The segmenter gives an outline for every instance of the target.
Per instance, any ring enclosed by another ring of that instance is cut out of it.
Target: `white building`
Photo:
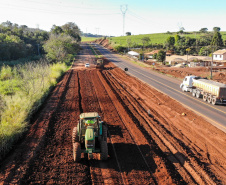
[[[223,50],[218,50],[213,53],[213,60],[220,60],[221,61],[222,60],[226,60],[226,49],[221,49]]]

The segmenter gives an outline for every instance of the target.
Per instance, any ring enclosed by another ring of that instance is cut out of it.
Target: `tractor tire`
[[[79,140],[77,132],[77,127],[74,127],[72,133],[72,143],[78,142]]]
[[[100,156],[100,160],[107,160],[108,158],[108,150],[107,141],[102,141],[100,144],[100,151],[101,149]]]
[[[107,127],[108,126],[104,125],[102,127],[102,135],[103,141],[106,141],[107,143]]]
[[[79,142],[75,142],[74,144],[73,142],[73,158],[75,162],[79,162],[81,159],[81,147]]]

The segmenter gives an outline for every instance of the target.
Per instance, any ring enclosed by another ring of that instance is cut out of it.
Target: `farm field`
[[[92,68],[94,57],[89,47],[83,46],[83,50],[79,60],[75,62],[72,69],[67,72],[62,80],[57,86],[41,110],[36,116],[27,134],[7,157],[0,163],[0,184],[118,184],[225,184],[226,166],[226,137],[224,133],[210,124],[202,118],[167,96],[153,89],[135,78],[128,75],[109,61],[105,61],[105,66],[103,70]],[[81,112],[98,112],[108,126],[108,143],[109,155],[107,161],[99,161],[97,154],[93,160],[88,160],[83,156],[81,162],[77,163],[73,162],[71,134],[73,128],[77,123],[78,117]],[[84,68],[84,63],[91,62],[91,68]]]
[[[172,34],[164,33],[157,33],[155,34],[151,34],[137,35],[125,36],[117,37],[113,37],[109,38],[110,43],[113,45],[120,45],[126,47],[127,47],[127,39],[131,39],[131,43],[134,44],[134,43],[142,45],[142,43],[141,39],[144,37],[149,37],[150,39],[149,45],[150,44],[164,44],[166,40],[169,36],[173,36],[173,37],[177,34],[175,33],[170,33]],[[197,33],[197,34],[192,33],[190,34],[183,34],[184,37],[188,36],[189,37],[194,38],[198,38],[204,34]],[[222,39],[225,40],[226,40],[226,33],[225,31],[221,31]]]
[[[89,42],[94,41],[99,38],[97,37],[81,37],[81,42]]]

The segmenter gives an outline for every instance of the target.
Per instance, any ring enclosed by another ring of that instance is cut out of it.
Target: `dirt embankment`
[[[110,49],[111,51],[113,49],[111,45],[110,44],[108,39],[99,39],[95,40],[95,43],[99,44],[105,47],[106,48]]]
[[[101,70],[93,68],[83,68],[77,63],[66,74],[63,79],[57,86],[44,106],[43,110],[38,114],[27,135],[24,140],[20,142],[7,158],[1,162],[0,173],[0,184],[124,184],[226,184],[226,137],[225,133],[216,128],[202,118],[169,97],[144,84],[135,78],[128,75],[111,63],[105,63],[105,69]],[[97,160],[98,154],[94,155],[94,160],[89,160],[83,156],[80,163],[74,163],[72,155],[71,131],[76,124],[80,112],[97,111],[107,124],[109,136],[108,140],[109,158],[104,162]],[[92,50],[84,49],[79,62],[85,62],[90,56]]]
[[[184,68],[183,68],[165,67],[156,67],[155,70],[162,73],[170,75],[174,77],[184,79],[185,76],[192,75],[204,77],[210,78],[211,73],[209,68],[203,67]],[[226,72],[224,71],[220,72],[212,72],[213,80],[219,82],[226,84]]]

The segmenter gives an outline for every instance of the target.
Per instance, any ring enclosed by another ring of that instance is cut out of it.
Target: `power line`
[[[119,13],[114,12],[110,13],[76,13],[72,11],[58,11],[45,9],[32,7],[26,7],[18,5],[10,4],[11,5],[7,4],[1,3],[1,5],[6,6],[6,7],[11,9],[12,8],[16,9],[17,10],[28,10],[26,11],[31,10],[31,11],[34,10],[40,12],[46,13],[57,14],[66,14],[81,15],[112,15],[121,14]],[[21,9],[18,9],[19,8]]]

